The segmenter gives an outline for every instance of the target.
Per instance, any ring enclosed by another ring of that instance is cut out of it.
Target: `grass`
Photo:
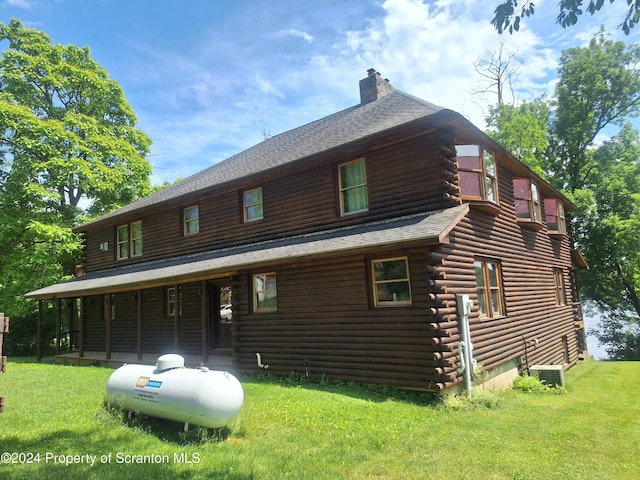
[[[18,461],[39,454],[40,462],[0,464],[0,479],[127,479],[132,478],[183,479],[308,479],[433,479],[636,479],[640,470],[640,363],[583,362],[566,373],[567,389],[563,394],[529,394],[515,391],[477,396],[471,404],[459,398],[435,402],[428,395],[350,385],[315,385],[297,379],[247,378],[242,381],[245,392],[243,411],[228,428],[218,431],[201,429],[187,437],[181,434],[182,424],[147,418],[128,421],[124,414],[103,406],[104,387],[112,369],[42,364],[10,358],[6,373],[0,375],[0,395],[5,396],[5,412],[0,415],[0,450],[22,454]],[[150,454],[160,463],[123,463]],[[79,455],[66,465],[52,455]],[[95,455],[95,464],[79,463],[85,454]]]

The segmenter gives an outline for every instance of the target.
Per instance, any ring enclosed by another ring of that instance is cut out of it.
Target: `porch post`
[[[209,317],[210,301],[208,282],[204,279],[201,283],[201,324],[202,334],[201,332],[202,340],[202,360],[203,364],[208,364],[208,339],[207,330]]]
[[[43,309],[43,305],[42,300],[39,300],[38,303],[37,329],[36,336],[36,353],[37,361],[40,361],[42,358],[42,325]]]
[[[111,337],[112,329],[112,298],[111,294],[105,294],[104,297],[104,302],[106,325],[106,337],[105,354],[107,360],[111,359],[111,355],[112,341]]]
[[[62,301],[59,297],[56,300],[56,339],[55,354],[58,355],[60,354],[60,349],[61,341],[60,337],[61,323],[61,319],[62,311],[61,313],[62,305]]]
[[[179,284],[174,284],[175,298],[174,321],[174,351],[178,353],[179,347],[179,325],[181,305],[181,296],[179,288],[180,288]]]
[[[139,288],[138,293],[137,318],[137,360],[142,361],[143,354],[142,350],[143,330],[143,290]]]
[[[79,297],[78,331],[78,343],[78,353],[79,357],[84,357],[84,324],[86,317],[86,310],[87,304],[84,302],[88,302],[89,300],[83,297]]]

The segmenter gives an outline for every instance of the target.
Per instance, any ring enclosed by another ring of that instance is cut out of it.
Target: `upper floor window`
[[[565,214],[563,204],[559,199],[550,198],[548,199],[544,199],[544,208],[548,232],[551,234],[558,234],[562,235],[567,234]]]
[[[456,145],[458,168],[458,172],[460,176],[460,181],[461,195],[469,199],[486,200],[496,203],[498,202],[497,181],[497,172],[494,155],[479,145]]]
[[[243,194],[243,201],[244,221],[247,222],[262,219],[263,217],[263,197],[262,188],[256,188],[256,189],[245,191]]]
[[[276,274],[272,272],[270,273],[253,274],[253,308],[255,312],[276,311],[277,309],[277,299]]]
[[[138,221],[130,224],[122,225],[117,228],[117,259],[119,260],[142,255],[142,221]]]
[[[398,257],[371,261],[371,265],[374,297],[374,302],[375,306],[399,306],[412,304],[410,283],[407,257]]]
[[[365,163],[365,159],[360,159],[339,166],[339,183],[340,191],[341,213],[343,215],[360,212],[368,210],[368,195]]]
[[[184,209],[183,216],[183,227],[184,235],[188,235],[200,232],[199,231],[199,206],[195,205]]]
[[[482,318],[487,318],[503,316],[505,312],[503,300],[504,296],[502,288],[502,282],[500,265],[496,262],[486,261],[474,261],[474,269],[476,278],[479,315]]]
[[[513,180],[514,198],[514,204],[517,219],[530,222],[534,222],[542,226],[541,200],[537,185],[526,178],[517,178]]]

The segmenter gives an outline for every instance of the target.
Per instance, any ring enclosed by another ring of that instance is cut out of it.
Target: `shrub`
[[[478,408],[496,408],[502,403],[502,396],[496,392],[483,390],[474,391],[471,397],[464,395],[447,395],[442,398],[442,404],[445,408],[457,411],[461,411],[472,410]]]
[[[511,389],[525,393],[535,393],[537,394],[552,393],[556,394],[565,393],[566,389],[559,386],[551,386],[534,376],[525,376],[516,376]]]

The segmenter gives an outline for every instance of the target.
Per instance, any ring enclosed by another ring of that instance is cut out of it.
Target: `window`
[[[479,311],[479,317],[490,318],[504,315],[504,310],[501,273],[499,264],[494,262],[486,261],[475,261],[474,265],[477,287],[477,292]]]
[[[461,195],[469,199],[486,200],[496,203],[498,202],[497,181],[497,175],[494,155],[479,145],[456,145],[458,168],[460,179]]]
[[[276,277],[276,273],[263,273],[253,275],[253,305],[254,311],[258,312],[275,311],[277,308],[277,300]]]
[[[408,266],[408,262],[406,257],[372,260],[371,265],[374,300],[375,306],[399,306],[412,304]]]
[[[368,210],[368,194],[364,159],[360,159],[339,166],[339,181],[340,191],[341,213],[343,215],[351,214]]]
[[[192,234],[199,233],[199,206],[195,205],[184,209],[183,216],[184,226],[183,224],[184,231],[184,235],[188,235]]]
[[[129,225],[123,225],[118,227],[117,232],[117,253],[118,259],[124,259],[129,258]]]
[[[544,208],[548,232],[551,234],[556,234],[563,235],[567,233],[566,228],[566,222],[563,204],[559,199],[544,199]]]
[[[513,180],[514,198],[514,203],[517,220],[533,222],[542,225],[541,202],[537,185],[526,178],[517,178]]]
[[[553,272],[554,276],[555,294],[556,305],[560,306],[562,305],[566,305],[566,294],[564,285],[564,281],[563,270],[560,268],[554,268]]]
[[[142,222],[138,221],[131,224],[131,241],[133,256],[138,256],[142,255]]]
[[[263,199],[262,188],[256,188],[256,189],[245,191],[243,195],[244,221],[248,222],[261,219],[263,218]]]
[[[132,222],[130,225],[122,225],[117,228],[117,259],[119,260],[142,255],[142,221]]]

